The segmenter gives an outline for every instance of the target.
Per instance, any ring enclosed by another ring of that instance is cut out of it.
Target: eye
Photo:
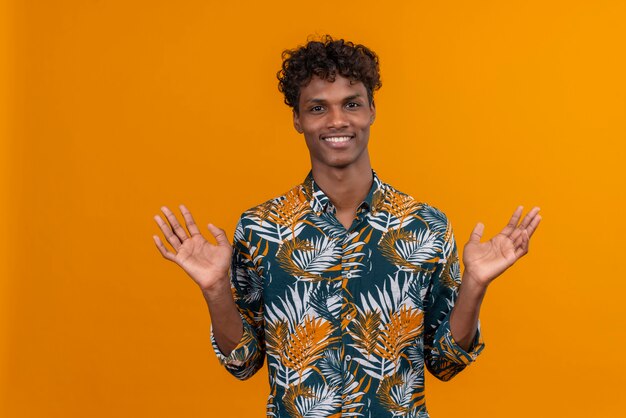
[[[317,106],[314,106],[309,109],[311,111],[309,112],[317,113],[321,112],[323,109],[323,107],[319,105],[315,105]]]
[[[354,109],[357,108],[361,106],[359,103],[353,102],[348,102],[346,105],[347,109],[348,108]]]

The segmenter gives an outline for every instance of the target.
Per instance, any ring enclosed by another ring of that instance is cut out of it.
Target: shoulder
[[[384,200],[386,209],[395,206],[401,206],[413,209],[414,214],[419,215],[428,219],[428,223],[432,223],[434,227],[441,223],[445,226],[448,222],[448,218],[444,212],[438,208],[424,201],[417,199],[410,195],[399,190],[387,183],[381,183],[381,189],[380,198]]]
[[[419,200],[408,194],[401,191],[386,183],[382,183],[381,188],[382,192],[379,197],[382,201],[379,207],[393,214],[397,212],[405,216],[410,216],[418,219],[420,224],[432,232],[446,234],[451,229],[449,219],[443,211],[436,207],[426,202]]]
[[[271,213],[275,211],[278,207],[287,205],[294,206],[307,202],[303,183],[292,187],[292,188],[287,191],[264,202],[248,209],[243,212],[240,217],[238,226],[245,227],[251,224],[260,224],[267,220]]]
[[[423,202],[422,207],[418,213],[431,230],[435,230],[439,232],[446,233],[450,228],[450,221],[446,214],[442,211],[436,207]]]

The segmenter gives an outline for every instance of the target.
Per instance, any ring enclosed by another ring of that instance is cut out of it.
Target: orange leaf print
[[[331,337],[332,328],[331,324],[322,318],[313,318],[307,316],[303,322],[297,325],[293,333],[288,336],[287,341],[281,354],[281,360],[282,364],[288,367],[301,372],[319,360],[322,356],[324,350],[331,344],[335,342],[339,337]]]
[[[404,306],[399,310],[394,313],[379,335],[375,351],[380,356],[396,363],[405,348],[411,344],[413,340],[421,334],[423,327],[423,312],[417,309]]]

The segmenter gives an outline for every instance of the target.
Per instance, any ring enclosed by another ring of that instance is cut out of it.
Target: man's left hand
[[[497,277],[528,252],[530,239],[541,221],[541,217],[538,213],[539,207],[532,208],[518,225],[524,208],[520,205],[513,214],[509,222],[501,232],[486,242],[480,242],[484,229],[483,223],[478,223],[472,232],[469,240],[464,248],[463,257],[463,263],[465,267],[464,280],[472,280],[478,285],[485,288]]]

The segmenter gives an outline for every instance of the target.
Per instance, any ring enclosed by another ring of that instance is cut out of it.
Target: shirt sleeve
[[[245,237],[242,220],[240,220],[235,231],[232,261],[230,272],[231,291],[242,319],[243,327],[243,335],[238,344],[228,356],[223,355],[216,342],[211,326],[211,343],[219,361],[232,375],[239,379],[244,380],[255,374],[263,365],[265,353],[263,318],[263,289],[261,276],[258,272],[256,264],[259,260],[254,256],[257,251]]]
[[[442,234],[441,254],[437,266],[432,274],[431,280],[425,302],[425,323],[424,352],[427,369],[437,378],[444,381],[450,380],[476,359],[484,347],[479,322],[476,336],[467,352],[455,342],[450,329],[450,315],[456,299],[461,281],[460,272],[460,264],[456,244],[450,223],[446,220],[446,227]]]

